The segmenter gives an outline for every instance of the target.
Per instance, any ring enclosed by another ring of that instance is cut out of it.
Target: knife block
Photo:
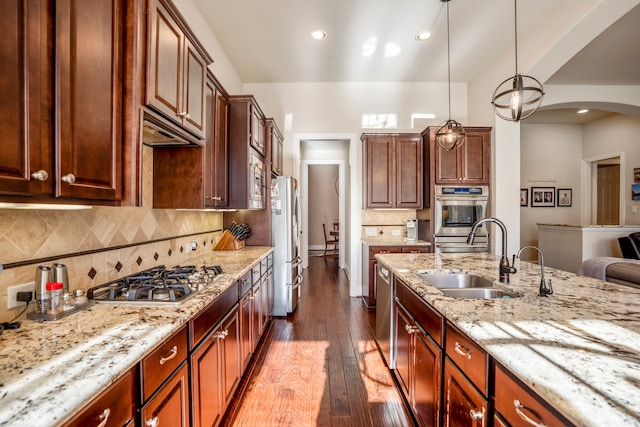
[[[245,241],[237,241],[235,237],[229,231],[225,230],[215,246],[212,250],[235,250],[240,249],[245,247]]]

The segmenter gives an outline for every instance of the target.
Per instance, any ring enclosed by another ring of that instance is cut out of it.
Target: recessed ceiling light
[[[577,113],[579,114],[583,114],[589,112],[589,110],[587,109],[580,109],[582,110],[578,110]]]
[[[313,38],[316,40],[323,40],[327,35],[324,31],[318,30],[311,32],[312,39]]]
[[[429,39],[432,35],[433,34],[427,31],[423,31],[425,32],[422,32],[417,35],[416,36],[416,40],[421,41],[423,41]]]

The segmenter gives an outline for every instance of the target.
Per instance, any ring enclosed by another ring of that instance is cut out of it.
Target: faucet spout
[[[519,249],[515,257],[519,259],[522,252],[526,249],[534,249],[538,252],[541,269],[541,279],[539,291],[539,296],[546,297],[549,295],[553,294],[553,291],[551,283],[551,279],[548,280],[548,284],[545,280],[544,273],[544,255],[542,251],[538,247],[530,245],[528,245]]]
[[[492,217],[486,217],[475,222],[472,227],[467,239],[467,244],[473,244],[476,230],[481,224],[488,222],[492,222],[498,225],[502,233],[502,254],[499,266],[499,281],[505,283],[509,283],[509,275],[517,272],[513,265],[510,265],[507,256],[507,229],[503,222],[496,218]]]

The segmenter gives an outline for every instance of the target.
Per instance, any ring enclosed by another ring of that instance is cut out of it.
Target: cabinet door
[[[281,135],[275,126],[275,122],[271,119],[271,151],[272,173],[273,175],[278,176],[282,175],[283,151],[283,139]]]
[[[121,198],[123,106],[123,85],[125,48],[124,31],[126,7],[124,0],[90,0],[84,1],[60,0],[56,3],[55,36],[55,69],[56,131],[55,140],[58,148],[56,196],[90,199],[117,200]]]
[[[459,149],[463,151],[463,155],[459,159],[461,163],[459,167],[461,176],[465,184],[483,184],[488,185],[490,181],[490,152],[491,128],[468,129],[464,143]]]
[[[264,159],[265,153],[264,123],[264,122],[260,114],[259,110],[252,105],[251,108],[250,135],[250,144]]]
[[[223,388],[222,392],[223,404],[223,411],[231,400],[238,385],[242,374],[240,318],[239,310],[237,307],[226,319],[222,324],[221,329],[222,333],[221,344],[221,350],[223,355],[222,364],[221,375],[223,379]]]
[[[444,426],[450,427],[459,426],[471,426],[480,427],[486,425],[487,409],[487,401],[481,393],[469,382],[461,371],[446,357],[444,372]]]
[[[0,26],[3,30],[3,35],[0,41],[0,63],[2,63],[2,78],[0,78],[0,127],[3,135],[0,147],[0,194],[38,194],[51,195],[53,190],[53,169],[51,113],[51,84],[48,72],[52,61],[51,30],[49,26],[47,3],[39,0],[9,0],[3,2],[0,17]],[[38,174],[32,179],[34,173]]]
[[[207,65],[190,41],[185,36],[184,41],[184,51],[185,55],[184,60],[183,103],[180,114],[183,118],[182,125],[200,137],[204,137],[205,119],[205,86]]]
[[[240,314],[241,336],[240,340],[241,342],[241,356],[243,368],[247,366],[252,354],[253,349],[251,343],[251,334],[252,326],[251,322],[252,316],[252,294],[250,290],[240,301]]]
[[[462,162],[460,158],[462,154],[462,147],[451,151],[444,150],[434,142],[433,142],[435,149],[435,183],[445,185],[449,184],[452,185],[460,184],[462,178],[459,167]],[[466,140],[464,145],[466,145]]]
[[[262,308],[261,295],[261,283],[260,281],[254,284],[252,292],[253,294],[252,298],[253,303],[252,310],[252,336],[251,338],[252,352],[255,348],[257,343],[260,337],[262,332],[261,321],[261,312]]]
[[[221,357],[219,349],[220,343],[217,329],[204,339],[190,357],[190,363],[192,387],[192,410],[194,427],[208,427],[216,424],[222,416],[223,412],[223,399],[221,391],[221,379],[219,375],[221,361]]]
[[[147,426],[155,425],[164,426],[186,427],[189,426],[189,401],[188,378],[188,366],[186,360],[172,377],[162,386],[158,392],[143,408],[141,412],[142,425]]]
[[[423,156],[422,151],[422,142],[419,136],[404,136],[402,135],[397,137],[396,146],[396,182],[395,195],[396,193],[395,207],[400,208],[422,208],[422,160]]]
[[[165,116],[178,123],[182,122],[180,115],[182,111],[183,97],[182,84],[183,80],[184,36],[183,32],[164,6],[158,0],[149,4],[148,62],[147,69],[146,104],[165,114]]]
[[[366,208],[393,208],[395,204],[395,187],[396,183],[395,176],[396,171],[395,152],[395,143],[392,136],[372,136],[366,138],[366,183],[367,189]]]
[[[410,366],[413,364],[412,351],[412,341],[414,328],[413,323],[409,315],[405,312],[404,307],[396,303],[396,317],[395,321],[396,331],[396,348],[395,361],[396,365],[395,372],[404,393],[409,400],[414,392],[411,386],[411,370]]]
[[[415,339],[415,360],[413,368],[415,381],[413,398],[411,402],[414,412],[421,425],[430,426],[439,426],[440,390],[442,367],[442,351],[437,344],[421,331],[417,331]]]
[[[214,185],[215,207],[227,207],[229,204],[228,187],[229,173],[228,160],[229,152],[228,143],[228,112],[229,108],[228,101],[221,92],[216,92],[215,123],[214,150],[214,160],[215,164],[214,175]]]

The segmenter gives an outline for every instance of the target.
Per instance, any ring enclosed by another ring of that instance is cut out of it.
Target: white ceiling
[[[324,0],[311,2],[302,0],[194,0],[244,83],[307,82],[447,82],[446,4],[439,0]],[[514,13],[512,0],[453,0],[449,2],[450,24],[451,81],[468,82],[480,71],[513,49]],[[594,40],[549,78],[544,84],[640,84],[640,4]],[[550,18],[559,6],[569,4],[571,0],[520,0],[518,4],[518,33],[523,34],[539,23]],[[415,41],[416,34],[429,28],[435,34],[426,42]],[[310,32],[318,29],[327,31],[327,38],[319,42],[311,39]]]

